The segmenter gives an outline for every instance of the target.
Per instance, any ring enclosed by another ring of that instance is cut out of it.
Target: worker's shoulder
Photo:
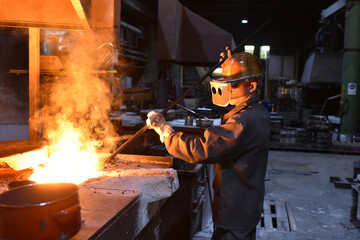
[[[261,103],[255,103],[253,104],[248,106],[232,116],[233,121],[239,122],[248,121],[254,121],[265,118],[270,118],[269,112],[267,110]]]

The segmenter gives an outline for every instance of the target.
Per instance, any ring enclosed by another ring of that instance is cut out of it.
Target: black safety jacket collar
[[[237,105],[231,110],[229,112],[222,116],[221,121],[222,125],[224,123],[231,117],[242,110],[248,107],[254,103],[261,101],[258,95],[259,94],[252,94],[249,99]]]

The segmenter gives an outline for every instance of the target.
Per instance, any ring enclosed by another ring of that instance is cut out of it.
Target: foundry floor
[[[301,240],[309,239],[360,239],[360,231],[359,222],[350,222],[351,194],[351,190],[347,189],[335,188],[334,184],[329,181],[329,176],[336,176],[344,178],[352,178],[353,174],[353,161],[360,161],[360,155],[330,154],[302,152],[280,151],[271,151],[269,155],[269,160],[265,184],[266,190],[264,206],[264,223],[257,226],[257,240],[264,240],[295,239]],[[193,240],[204,240],[210,239],[211,233],[211,228],[205,226],[204,230],[196,233]],[[276,216],[275,228],[270,218]],[[276,214],[270,214],[270,209],[276,212]],[[360,209],[358,216],[360,220]]]

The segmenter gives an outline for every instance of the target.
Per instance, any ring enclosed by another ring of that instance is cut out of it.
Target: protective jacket
[[[269,113],[259,101],[258,95],[252,95],[247,101],[240,104],[223,116],[221,125],[208,128],[201,137],[186,136],[183,132],[175,132],[165,138],[165,144],[169,153],[188,162],[195,163],[217,163],[216,172],[213,184],[214,193],[213,212],[213,219],[216,226],[225,229],[244,230],[255,227],[259,221],[263,207],[264,193],[264,179],[266,171],[269,144],[270,126],[270,122]]]

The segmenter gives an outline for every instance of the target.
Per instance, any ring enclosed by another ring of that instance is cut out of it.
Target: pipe
[[[125,22],[126,21],[121,21],[120,24],[122,26],[125,28],[126,28],[134,32],[139,35],[143,32],[138,28]]]
[[[173,103],[161,112],[164,115],[177,104],[189,93],[195,88],[199,85],[216,69],[223,64],[228,57],[225,53],[225,55],[221,61],[220,61],[216,64],[204,75],[190,88],[181,96],[176,100],[172,102]],[[129,139],[124,143],[109,156],[105,161],[105,163],[111,161],[115,156],[140,137],[148,128],[146,124],[145,125]],[[272,21],[269,19],[238,45],[231,53],[231,55],[232,55],[239,51],[241,47],[247,43],[250,39],[267,25]]]

